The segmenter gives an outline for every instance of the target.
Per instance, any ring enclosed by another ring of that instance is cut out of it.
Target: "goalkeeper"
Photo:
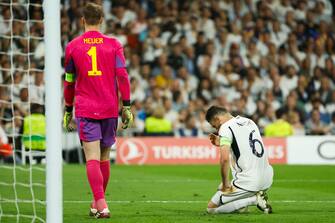
[[[80,139],[82,142],[86,160],[86,168],[87,176],[92,192],[94,196],[94,200],[91,205],[90,215],[100,218],[110,218],[110,213],[105,198],[105,192],[108,182],[110,174],[110,148],[115,143],[118,115],[118,91],[120,92],[123,104],[122,111],[122,128],[125,129],[132,123],[133,116],[130,110],[130,84],[125,64],[125,59],[122,45],[117,39],[108,37],[104,35],[100,32],[100,28],[103,18],[103,11],[100,5],[89,3],[84,7],[82,21],[86,31],[80,36],[68,43],[65,52],[65,72],[64,90],[65,106],[64,125],[65,129],[69,130],[69,124],[72,119],[73,103],[75,107],[75,114],[77,127]]]

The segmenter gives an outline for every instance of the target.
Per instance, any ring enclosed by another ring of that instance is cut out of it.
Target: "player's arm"
[[[123,124],[122,128],[124,129],[128,128],[131,124],[133,120],[133,116],[131,112],[130,105],[130,83],[127,70],[126,71],[126,66],[125,59],[123,51],[123,47],[122,46],[116,51],[115,60],[115,70],[118,87],[118,88],[120,92],[123,104],[122,113],[122,122]]]
[[[222,182],[222,191],[226,191],[231,189],[231,186],[229,177],[230,165],[229,154],[230,146],[226,145],[225,145],[220,148],[220,170]]]
[[[220,188],[224,191],[231,189],[231,187],[229,177],[230,164],[229,155],[230,148],[232,141],[232,136],[231,132],[228,128],[224,127],[221,127],[219,131],[219,135],[214,134],[210,134],[209,137],[212,144],[216,146],[220,147],[220,170],[222,181],[222,188]]]
[[[65,61],[64,65],[65,69],[64,92],[65,107],[65,111],[63,121],[63,125],[66,130],[70,130],[69,127],[69,123],[71,122],[72,118],[73,104],[74,100],[75,88],[75,68],[70,52],[70,48],[71,47],[67,46],[65,52]]]

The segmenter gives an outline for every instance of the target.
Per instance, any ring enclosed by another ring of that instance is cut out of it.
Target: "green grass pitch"
[[[88,216],[88,210],[91,193],[86,178],[84,165],[64,165],[64,223],[102,222],[125,223],[153,223],[176,222],[180,223],[189,222],[267,222],[292,222],[296,223],[315,222],[335,222],[335,166],[288,166],[280,165],[274,166],[275,172],[274,184],[269,192],[269,197],[274,210],[274,214],[268,215],[263,214],[254,207],[250,208],[248,214],[209,215],[205,213],[207,202],[214,193],[219,183],[219,166],[194,165],[186,166],[181,165],[171,166],[112,166],[110,182],[106,195],[112,215],[111,219],[94,219]],[[1,207],[2,213],[16,215],[16,205],[5,199],[13,199],[15,195],[13,188],[0,183]],[[17,197],[22,200],[28,200],[32,198],[29,188],[18,185],[16,187]],[[11,182],[13,178],[12,170],[0,168],[0,182]],[[33,212],[32,203],[19,202],[18,206],[21,214],[31,215]],[[29,183],[29,176],[28,172],[17,170],[17,182]],[[34,195],[36,199],[44,200],[44,188],[37,185],[34,188]],[[35,183],[44,183],[44,172],[34,171],[32,176]],[[36,215],[45,218],[45,206],[35,202]],[[16,222],[16,218],[10,217],[1,217],[0,223],[9,223]],[[30,218],[20,218],[20,222],[31,222]]]

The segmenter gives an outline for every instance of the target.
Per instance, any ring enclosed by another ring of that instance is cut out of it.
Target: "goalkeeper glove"
[[[71,131],[72,129],[69,125],[72,119],[72,113],[73,107],[71,106],[66,106],[66,107],[63,119],[63,126],[66,131]]]
[[[122,121],[123,125],[122,126],[123,129],[126,129],[132,124],[133,120],[133,114],[132,114],[130,106],[123,106],[122,111]]]

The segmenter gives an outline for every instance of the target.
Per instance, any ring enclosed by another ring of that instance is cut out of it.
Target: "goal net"
[[[45,160],[45,124],[44,107],[45,103],[44,72],[44,43],[43,39],[44,29],[42,0],[0,0],[0,7],[0,131],[0,222],[46,222],[46,211]]]

